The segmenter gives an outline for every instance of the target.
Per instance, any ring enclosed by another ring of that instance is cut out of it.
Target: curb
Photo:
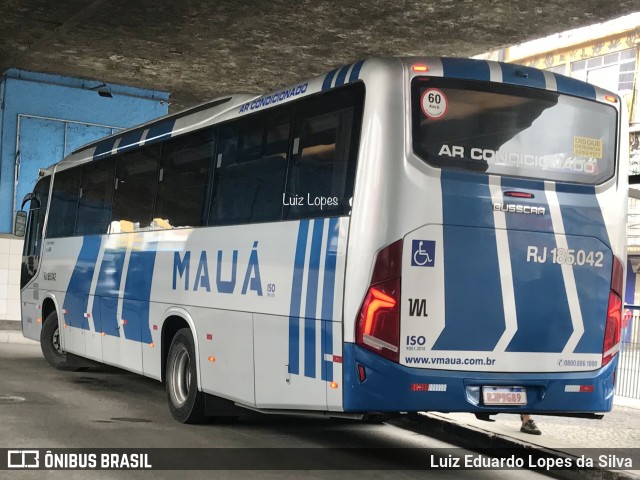
[[[441,418],[427,413],[405,415],[387,422],[400,428],[427,436],[444,442],[453,444],[457,447],[473,451],[479,451],[491,449],[500,449],[519,450],[524,453],[535,454],[554,459],[571,458],[570,454],[564,452],[527,443],[514,438],[480,429],[476,427]],[[582,469],[576,467],[569,469],[554,469],[546,471],[533,469],[528,470],[536,471],[555,478],[570,480],[588,479],[609,480],[639,480],[640,476],[632,472],[620,470],[608,470],[597,467],[589,469]]]
[[[29,345],[36,346],[40,343],[30,339],[25,338],[20,330],[0,330],[0,344],[4,343],[13,344]]]

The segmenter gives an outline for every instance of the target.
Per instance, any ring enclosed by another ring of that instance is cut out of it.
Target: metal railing
[[[615,394],[620,396],[632,398],[640,400],[640,311],[634,309],[632,318],[623,321],[623,327],[621,332],[620,355],[616,376],[616,387]]]

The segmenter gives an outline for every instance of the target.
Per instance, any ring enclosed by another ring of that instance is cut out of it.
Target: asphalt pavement
[[[94,368],[81,372],[62,372],[52,369],[43,358],[38,343],[23,338],[20,331],[0,330],[0,448],[320,448],[409,448],[434,449],[479,444],[507,446],[537,448],[559,453],[572,448],[599,448],[606,447],[637,448],[640,444],[640,402],[617,397],[613,411],[600,420],[540,416],[535,418],[543,433],[540,437],[519,432],[519,418],[515,415],[497,415],[494,422],[479,421],[471,414],[450,414],[430,413],[412,421],[395,421],[382,425],[371,425],[353,421],[295,416],[248,414],[235,424],[194,426],[182,425],[174,421],[169,413],[162,384],[144,377],[106,366]],[[532,471],[432,471],[394,471],[394,479],[421,478],[428,474],[429,478],[531,478],[542,475]],[[87,478],[178,478],[174,472],[77,472],[51,472],[46,478],[82,479]],[[180,472],[180,478],[299,478],[296,472],[221,471],[205,472]],[[361,472],[316,472],[306,472],[305,478],[361,478]],[[0,479],[41,478],[36,472],[0,472]],[[367,476],[373,478],[388,478],[388,471],[371,471]],[[638,471],[626,471],[610,477],[635,476]],[[456,442],[456,436],[471,439],[470,443]],[[453,435],[436,433],[450,431],[452,426],[457,433]]]

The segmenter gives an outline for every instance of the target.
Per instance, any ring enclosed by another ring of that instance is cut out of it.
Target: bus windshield
[[[532,88],[464,80],[420,77],[412,80],[413,148],[415,153],[428,163],[436,167],[464,169],[495,174],[591,184],[598,184],[612,177],[615,170],[616,132],[616,108],[592,101]]]

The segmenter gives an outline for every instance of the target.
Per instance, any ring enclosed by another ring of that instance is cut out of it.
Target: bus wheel
[[[66,353],[62,351],[57,312],[53,310],[47,317],[44,322],[41,330],[40,339],[41,349],[45,358],[52,367],[61,370],[75,370],[78,366]]]
[[[196,360],[193,336],[189,328],[183,328],[177,332],[172,341],[169,351],[166,364],[166,389],[169,406],[172,416],[182,423],[204,423],[207,419],[205,412],[205,394],[198,391],[197,382]]]

